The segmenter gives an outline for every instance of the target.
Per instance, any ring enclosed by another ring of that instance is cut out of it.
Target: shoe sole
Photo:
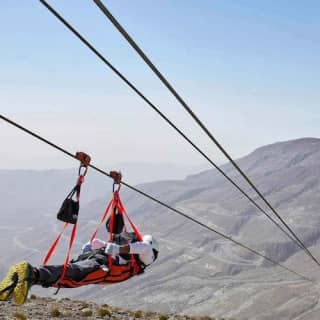
[[[15,272],[17,273],[18,277],[18,282],[13,292],[13,299],[17,305],[19,305],[23,304],[26,300],[30,286],[29,264],[25,261],[16,264],[15,267]]]
[[[11,295],[17,282],[17,278],[16,267],[14,264],[13,267],[12,265],[4,278],[0,283],[0,301],[6,301]]]

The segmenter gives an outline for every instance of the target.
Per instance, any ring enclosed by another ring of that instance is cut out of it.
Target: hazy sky
[[[193,0],[163,0],[159,1],[141,0],[111,0],[104,3],[195,111],[215,136],[235,158],[241,156],[262,145],[307,136],[320,137],[319,87],[320,83],[320,5],[319,1]],[[1,0],[0,5],[0,37],[1,41],[0,82],[1,113],[32,129],[72,152],[81,149],[91,154],[95,164],[105,166],[117,162],[141,162],[185,164],[199,164],[206,162],[154,112],[108,69],[77,39],[37,1]],[[224,159],[217,150],[98,9],[91,0],[50,0],[51,4],[86,37],[121,71],[206,152],[220,164]],[[2,122],[0,122],[1,144],[0,168],[53,168],[74,166],[74,161]]]

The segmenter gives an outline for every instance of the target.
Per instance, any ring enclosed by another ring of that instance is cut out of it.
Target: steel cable
[[[94,2],[110,21],[123,36],[150,68],[173,95],[177,100],[195,121],[202,129],[211,140],[220,150],[230,162],[247,182],[259,196],[269,208],[277,217],[283,224],[296,240],[300,245],[300,246],[320,267],[320,263],[318,261],[311,253],[304,244],[298,237],[294,231],[287,224],[279,214],[270,203],[263,195],[250,179],[237,164],[235,161],[217,140],[212,134],[209,130],[188,105],[169,82],[158,69],[151,61],[137,44],[122,26],[100,0],[93,0]]]
[[[138,189],[123,181],[121,181],[121,184],[138,193],[157,203],[195,223],[210,231],[215,233],[227,240],[232,242],[237,245],[256,255],[261,257],[270,262],[274,265],[276,265],[301,278],[307,281],[313,282],[313,280],[295,271],[272,259],[249,247],[234,239],[230,236],[228,236],[201,222],[177,209],[176,209],[156,198]],[[30,130],[5,116],[1,115],[0,114],[0,118],[15,127],[43,142],[74,159],[78,160],[75,155],[63,148],[59,146],[44,138],[38,134]],[[111,178],[109,174],[103,170],[91,164],[87,165],[98,172]]]
[[[286,231],[269,215],[250,197],[230,178],[203,152],[179,129],[147,98],[121,73],[117,69],[95,48],[76,30],[55,10],[44,0],[39,0],[42,4],[80,40],[97,56],[115,73],[137,94],[173,128],[190,144],[203,156],[230,182],[248,199],[264,214],[284,233],[298,246],[302,249],[320,266],[319,262],[317,260],[304,245],[294,234],[294,238]]]

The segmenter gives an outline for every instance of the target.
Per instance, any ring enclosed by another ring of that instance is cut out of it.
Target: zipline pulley
[[[109,176],[110,174],[110,176],[113,180],[114,181],[113,184],[113,192],[115,192],[115,186],[118,185],[116,192],[117,191],[118,193],[121,187],[121,185],[122,175],[120,171],[110,171]]]
[[[79,176],[80,176],[84,177],[86,175],[88,168],[89,165],[91,160],[91,157],[87,154],[83,152],[76,152],[76,153],[75,157],[80,161],[79,172],[78,171]],[[83,168],[84,170],[83,174],[82,172],[81,174]]]

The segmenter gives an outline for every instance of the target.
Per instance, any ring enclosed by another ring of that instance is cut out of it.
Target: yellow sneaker
[[[29,290],[34,281],[33,269],[31,265],[25,261],[16,264],[15,267],[15,272],[16,272],[18,276],[18,280],[17,284],[14,289],[13,294],[13,299],[17,305],[19,305],[23,304],[26,300],[28,293]]]
[[[10,297],[13,292],[16,285],[17,285],[18,279],[18,275],[16,271],[16,265],[12,265],[6,275],[0,283],[0,301],[5,301]]]

